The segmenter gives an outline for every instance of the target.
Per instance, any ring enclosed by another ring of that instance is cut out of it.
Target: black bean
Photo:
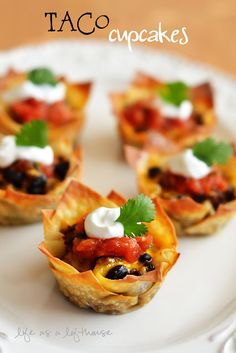
[[[134,268],[130,270],[130,275],[140,276],[141,274],[141,272],[135,268]]]
[[[155,178],[161,171],[162,170],[158,167],[151,167],[153,168],[149,168],[148,173],[148,177],[151,178]]]
[[[195,113],[194,115],[194,119],[197,125],[204,125],[204,120],[202,114],[198,113]]]
[[[228,202],[233,201],[235,198],[235,191],[233,187],[230,187],[226,190],[225,195],[225,201]]]
[[[151,263],[149,263],[146,267],[147,272],[149,272],[155,269],[155,266]]]
[[[201,203],[205,201],[206,201],[207,197],[205,195],[201,195],[197,194],[192,196],[193,200],[194,200],[199,203]]]
[[[61,232],[64,234],[64,242],[66,246],[67,249],[71,249],[73,245],[73,242],[75,238],[84,239],[86,239],[86,235],[85,232],[78,232],[76,229],[76,224],[68,227],[67,228]]]
[[[64,180],[65,177],[68,171],[69,167],[69,162],[65,160],[61,159],[60,159],[58,163],[55,166],[54,170],[56,177],[60,180]]]
[[[182,194],[178,194],[177,196],[176,194],[176,199],[182,199],[186,197],[186,195]]]
[[[121,279],[123,279],[129,272],[127,268],[123,265],[118,265],[109,270],[106,276],[106,278],[114,280]]]
[[[146,253],[142,254],[139,258],[139,261],[145,265],[151,262],[152,260],[152,258],[150,254]]]
[[[138,126],[140,127],[135,127],[135,132],[140,133],[144,132],[148,129],[144,126]]]
[[[25,173],[22,171],[17,170],[10,167],[3,170],[3,176],[5,180],[9,183],[13,184],[16,188],[20,188],[22,185],[25,177]]]
[[[43,174],[40,175],[35,177],[32,177],[29,181],[29,183],[27,187],[27,193],[32,194],[44,194],[46,193],[47,177]]]

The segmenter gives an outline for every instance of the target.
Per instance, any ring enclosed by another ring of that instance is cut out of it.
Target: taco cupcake
[[[136,171],[139,191],[153,198],[157,198],[166,212],[171,218],[175,226],[178,235],[208,235],[213,233],[220,229],[236,212],[236,156],[234,148],[230,144],[223,142],[216,142],[213,138],[209,138],[196,144],[193,148],[189,148],[175,154],[167,155],[156,153],[152,151],[142,151],[128,145],[125,150],[126,157],[129,163]]]
[[[47,122],[49,133],[49,142],[54,141],[60,138],[66,138],[75,143],[83,125],[84,119],[84,109],[88,99],[91,88],[91,82],[79,83],[74,83],[70,82],[63,77],[56,77],[52,71],[47,68],[36,68],[32,70],[24,73],[11,70],[4,76],[0,80],[0,133],[13,135],[19,132],[22,125],[33,120],[43,120]]]
[[[94,191],[76,181],[72,181],[63,195],[55,211],[43,210],[44,240],[38,248],[48,257],[50,268],[57,280],[60,290],[72,302],[82,308],[91,308],[97,312],[112,314],[121,314],[140,307],[149,302],[159,288],[165,276],[174,264],[178,258],[176,238],[174,229],[170,221],[157,201],[152,202],[149,198],[143,195],[139,195],[134,199],[126,200],[115,192],[111,192],[107,197],[102,197]]]
[[[71,143],[66,140],[61,140],[51,145],[48,144],[46,123],[42,121],[33,121],[24,125],[16,136],[10,135],[0,136],[0,225],[11,225],[31,223],[41,220],[41,209],[50,208],[55,207],[59,197],[72,176],[77,179],[79,178],[81,169],[81,157],[80,148],[78,147],[73,151]]]
[[[152,77],[139,73],[131,84],[127,91],[123,93],[115,93],[111,95],[111,99],[114,113],[117,119],[119,132],[123,143],[141,148],[148,145],[155,146],[156,150],[164,151],[191,146],[196,142],[205,138],[211,133],[216,121],[214,111],[213,92],[210,84],[206,83],[196,86],[190,86],[181,81],[169,82],[162,82]]]

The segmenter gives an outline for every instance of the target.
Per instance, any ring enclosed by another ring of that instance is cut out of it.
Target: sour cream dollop
[[[7,103],[11,103],[29,98],[33,98],[51,104],[64,99],[66,92],[66,88],[64,84],[60,82],[53,86],[48,84],[37,85],[30,81],[27,80],[13,87],[7,91],[3,93],[3,98]]]
[[[158,100],[158,102],[157,104],[160,111],[163,116],[168,119],[176,119],[182,120],[184,121],[188,119],[192,113],[193,109],[192,103],[188,100],[184,100],[180,105],[181,106],[176,106],[163,101],[164,100]]]
[[[170,171],[175,174],[196,179],[200,179],[206,176],[211,172],[211,168],[203,161],[194,156],[192,149],[186,149],[186,150],[180,153],[169,159],[167,166]]]
[[[116,220],[120,215],[120,208],[113,208],[99,207],[92,212],[86,217],[84,225],[87,236],[92,238],[107,239],[117,237],[119,238],[124,236],[124,226],[120,222],[116,222]]]
[[[32,146],[17,146],[15,141],[15,137],[10,135],[2,138],[0,145],[0,168],[5,168],[9,166],[17,160],[22,160],[22,159],[34,162],[42,163],[46,165],[52,165],[54,158],[54,153],[51,147],[47,146],[43,148]]]

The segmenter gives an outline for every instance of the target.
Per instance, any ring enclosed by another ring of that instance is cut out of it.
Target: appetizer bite
[[[236,155],[232,146],[224,142],[216,142],[213,138],[209,138],[196,144],[192,149],[188,148],[174,155],[161,155],[153,152],[141,151],[133,147],[127,146],[125,150],[126,157],[130,165],[135,168],[137,175],[139,191],[153,198],[157,198],[166,212],[171,218],[175,226],[178,235],[205,235],[212,234],[224,225],[236,212]]]
[[[101,196],[92,190],[76,181],[71,182],[54,211],[47,210],[43,211],[44,235],[44,241],[40,244],[39,248],[48,258],[51,269],[56,278],[61,292],[80,308],[91,308],[98,312],[113,314],[121,314],[140,307],[150,301],[160,286],[165,276],[177,260],[176,239],[174,228],[170,221],[157,201],[152,201],[144,195],[138,195],[137,198],[126,201],[123,197],[113,191],[105,198]]]
[[[56,77],[51,70],[44,68],[37,68],[27,72],[21,73],[11,70],[5,76],[0,79],[0,133],[5,134],[15,134],[20,131],[22,124],[35,120],[45,120],[48,124],[50,142],[59,138],[66,138],[75,143],[84,121],[84,108],[89,96],[91,86],[91,82],[81,83],[72,83],[61,77]]]
[[[209,83],[205,83],[200,85],[191,87],[180,81],[165,83],[144,74],[139,73],[125,93],[116,93],[111,95],[111,98],[114,112],[117,118],[119,131],[124,144],[140,147],[148,145],[153,145],[156,149],[161,151],[169,149],[170,151],[174,148],[192,146],[195,142],[205,138],[210,134],[215,124],[213,97],[212,89]]]
[[[41,208],[51,208],[55,206],[60,194],[65,188],[71,176],[78,179],[80,174],[81,167],[79,146],[74,152],[71,144],[66,140],[61,140],[50,146],[48,143],[46,122],[41,121],[33,121],[22,126],[21,130],[16,136],[10,135],[4,136],[0,136],[0,225],[12,225],[30,223],[41,220]]]

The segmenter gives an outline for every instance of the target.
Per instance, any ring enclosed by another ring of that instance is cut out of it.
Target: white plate
[[[233,352],[233,331],[235,334],[235,323],[231,324],[226,331],[215,340],[210,341],[209,337],[220,328],[228,325],[234,319],[236,284],[235,252],[236,246],[235,230],[236,226],[235,218],[220,232],[211,237],[180,240],[181,258],[168,276],[163,286],[151,303],[139,310],[126,315],[112,316],[97,314],[91,311],[81,310],[71,304],[59,293],[54,280],[48,269],[46,260],[37,249],[37,244],[42,240],[43,234],[41,224],[29,226],[6,228],[0,228],[0,332],[0,345],[2,351],[15,353],[40,352],[44,349],[48,352],[88,352],[116,353],[120,352],[207,353],[218,352],[226,340],[225,352]],[[18,69],[26,69],[40,65],[49,65],[59,73],[64,73],[73,80],[91,78],[96,81],[88,110],[88,122],[84,131],[83,142],[85,153],[85,164],[82,181],[105,194],[113,188],[127,196],[135,195],[136,190],[134,174],[121,158],[119,141],[108,98],[108,92],[123,89],[136,70],[143,70],[166,79],[181,79],[194,83],[209,79],[216,89],[217,107],[223,134],[231,137],[236,136],[235,116],[236,108],[236,82],[222,74],[211,69],[162,52],[135,50],[130,54],[127,48],[96,42],[62,41],[43,45],[21,48],[0,54],[0,64],[1,72],[12,66]],[[24,336],[16,337],[21,330],[26,330]],[[102,337],[102,330],[107,330]]]

